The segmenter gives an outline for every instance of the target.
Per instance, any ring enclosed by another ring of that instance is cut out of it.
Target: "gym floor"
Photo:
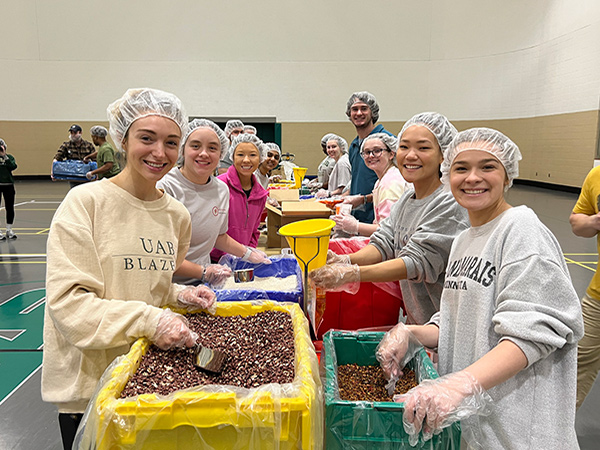
[[[62,449],[55,406],[42,402],[40,392],[42,349],[43,306],[45,299],[46,240],[53,214],[69,189],[68,183],[44,181],[17,181],[16,186],[16,216],[14,229],[18,236],[16,240],[0,241],[0,450],[11,449]],[[509,190],[508,199],[513,206],[524,204],[533,209],[544,223],[557,237],[562,247],[577,293],[582,296],[595,270],[598,257],[595,240],[578,238],[572,234],[568,220],[569,215],[577,199],[575,194],[518,185]],[[600,381],[596,380],[595,386],[577,414],[576,428],[582,450],[596,449],[600,438]],[[4,224],[5,216],[3,206],[0,210],[0,223]],[[279,251],[270,249],[269,254]]]

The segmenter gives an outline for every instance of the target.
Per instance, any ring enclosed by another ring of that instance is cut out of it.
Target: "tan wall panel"
[[[523,154],[520,169],[521,179],[574,187],[580,187],[586,175],[592,167],[597,147],[599,110],[581,112],[531,118],[478,121],[453,121],[458,130],[476,126],[484,126],[499,129],[518,144]],[[60,144],[68,138],[68,128],[74,122],[36,122],[0,121],[0,137],[4,138],[19,167],[13,174],[29,176],[49,175],[52,158]],[[343,122],[282,123],[282,151],[295,154],[295,163],[308,168],[308,175],[316,175],[317,167],[324,157],[320,147],[320,140],[324,134],[331,132],[341,135],[350,143],[356,136],[354,128],[348,120]],[[101,122],[79,122],[83,129],[83,138],[91,140],[89,129],[94,125],[108,125]],[[386,129],[397,135],[404,122],[381,122]]]
[[[51,166],[53,157],[61,144],[69,138],[68,128],[74,123],[79,124],[83,129],[82,134],[83,138],[91,142],[90,128],[95,125],[109,126],[107,122],[33,122],[9,121],[0,121],[0,137],[6,141],[9,153],[13,154],[19,167],[12,173],[16,176],[31,176],[50,175]]]

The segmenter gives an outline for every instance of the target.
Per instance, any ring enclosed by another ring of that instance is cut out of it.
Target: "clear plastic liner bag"
[[[233,301],[263,299],[301,303],[303,298],[303,274],[294,256],[290,255],[273,256],[269,257],[271,264],[253,264],[226,253],[219,259],[219,264],[229,267],[231,271],[253,269],[254,281],[246,283],[235,283],[233,276],[229,277],[224,284],[214,287],[218,301]]]
[[[302,448],[319,450],[323,448],[323,420],[322,387],[318,372],[318,362],[310,337],[307,320],[298,305],[264,301],[220,303],[216,315],[250,315],[269,310],[290,312],[294,333],[294,374],[292,383],[271,383],[252,388],[210,384],[176,391],[168,395],[144,394],[120,399],[123,389],[138,367],[150,344],[145,337],[136,341],[128,353],[115,359],[105,371],[86,410],[76,435],[73,449],[122,449],[159,448],[163,449],[194,448],[221,450],[234,448],[253,449],[269,448],[274,449]]]

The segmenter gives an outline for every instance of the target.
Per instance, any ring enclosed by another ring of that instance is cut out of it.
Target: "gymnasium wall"
[[[448,116],[460,130],[473,125],[497,127],[517,141],[524,155],[521,178],[571,186],[580,186],[597,152],[600,81],[600,2],[559,0],[408,0],[388,1],[328,0],[283,1],[279,0],[205,2],[178,0],[169,3],[140,1],[0,0],[3,16],[3,28],[0,43],[0,132],[20,165],[15,175],[47,175],[53,154],[66,136],[70,123],[80,123],[88,140],[90,125],[106,124],[105,107],[130,87],[151,86],[176,93],[184,102],[190,115],[227,117],[274,116],[282,125],[282,150],[296,154],[296,162],[315,172],[322,155],[318,141],[325,132],[337,132],[350,141],[355,133],[344,114],[346,101],[353,91],[368,90],[377,96],[381,107],[381,121],[391,131],[398,132],[403,122],[419,111],[436,110]]]

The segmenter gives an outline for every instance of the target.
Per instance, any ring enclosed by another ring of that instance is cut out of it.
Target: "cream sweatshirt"
[[[183,260],[189,246],[191,231],[190,215],[183,205],[166,194],[156,201],[142,201],[106,179],[74,188],[67,195],[53,218],[47,244],[47,262],[43,368],[42,373],[42,398],[57,405],[61,413],[83,413],[103,372],[114,358],[128,351],[132,342],[140,337],[154,335],[163,306],[175,303],[181,286],[171,283],[173,273]]]

